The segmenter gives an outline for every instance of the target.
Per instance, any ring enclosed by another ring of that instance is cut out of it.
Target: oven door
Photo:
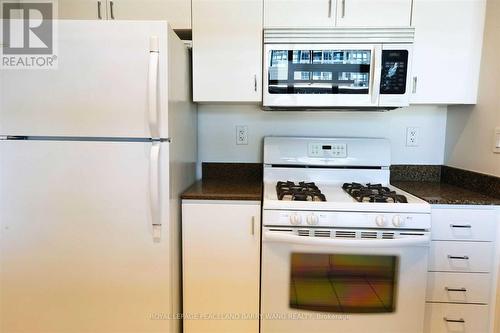
[[[405,333],[422,333],[423,329],[428,250],[430,238],[427,232],[401,232],[389,239],[386,231],[382,234],[369,230],[286,228],[266,228],[263,233],[262,272],[262,333],[336,332]],[[387,239],[373,238],[382,237]]]
[[[380,79],[382,48],[382,44],[265,44],[264,88],[263,101],[264,108],[283,107],[378,107],[379,103]]]

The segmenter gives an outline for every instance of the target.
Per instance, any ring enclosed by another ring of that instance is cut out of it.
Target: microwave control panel
[[[382,50],[382,68],[380,90],[380,94],[387,94],[404,95],[406,92],[408,65],[408,50]]]

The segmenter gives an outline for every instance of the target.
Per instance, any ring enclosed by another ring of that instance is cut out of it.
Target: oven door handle
[[[289,233],[273,231],[265,231],[263,239],[264,242],[268,242],[285,243],[301,245],[318,246],[323,246],[354,247],[359,248],[363,247],[368,248],[389,248],[412,247],[420,246],[422,247],[426,247],[430,246],[430,236],[426,234],[426,235],[411,237],[396,239],[346,239],[330,238],[330,239],[318,237],[302,236],[294,235]]]

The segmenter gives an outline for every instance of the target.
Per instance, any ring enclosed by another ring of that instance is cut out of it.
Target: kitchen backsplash
[[[199,152],[199,162],[241,162],[258,163],[262,162],[262,140],[264,136],[274,135],[319,136],[384,137],[391,140],[392,148],[392,164],[416,164],[443,165],[446,129],[446,106],[416,106],[384,112],[264,112],[255,105],[200,104],[199,109],[199,130],[198,134]],[[406,133],[408,127],[415,127],[419,128],[418,147],[406,147]],[[248,145],[236,145],[236,129],[238,125],[248,126]]]

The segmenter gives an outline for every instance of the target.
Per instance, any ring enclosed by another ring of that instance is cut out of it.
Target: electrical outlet
[[[419,144],[419,128],[417,127],[408,127],[406,133],[406,146],[409,147],[417,147]]]
[[[236,126],[236,144],[239,145],[248,145],[248,126],[238,125],[240,126]]]

